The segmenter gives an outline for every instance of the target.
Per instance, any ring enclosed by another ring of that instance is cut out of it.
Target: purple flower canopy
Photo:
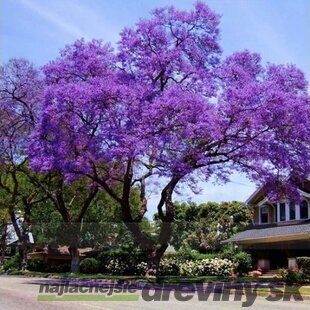
[[[66,177],[68,182],[85,175],[94,180],[102,180],[105,189],[115,181],[130,175],[132,186],[146,176],[164,176],[170,179],[195,182],[195,176],[202,175],[207,181],[212,175],[226,181],[232,170],[245,173],[253,180],[267,184],[272,197],[279,195],[297,195],[296,186],[289,181],[300,182],[309,172],[310,115],[306,81],[303,73],[293,65],[263,65],[259,55],[246,50],[222,58],[219,42],[219,16],[201,2],[197,2],[192,11],[179,11],[172,7],[154,10],[150,19],[141,19],[134,27],[125,29],[121,32],[117,50],[113,50],[110,45],[97,40],[87,42],[80,40],[64,48],[57,59],[44,66],[44,101],[37,125],[33,131],[28,149],[32,167],[41,172],[60,170]]]

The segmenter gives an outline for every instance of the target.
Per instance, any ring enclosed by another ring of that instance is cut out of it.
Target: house
[[[6,243],[5,257],[8,258],[13,256],[18,252],[18,248],[20,243],[15,232],[11,234],[10,233],[10,238],[7,238]],[[28,249],[31,250],[33,249],[34,245],[34,241],[32,233],[28,233]]]
[[[68,263],[70,263],[71,259],[71,256],[69,252],[68,246],[49,246],[42,248],[38,249],[35,251],[28,254],[29,259],[32,260],[42,260],[49,264],[50,265],[62,265]],[[93,249],[91,248],[79,248],[79,254],[80,258],[85,257],[87,253],[91,251]]]
[[[286,200],[279,201],[275,203],[269,201],[264,192],[264,187],[260,188],[253,193],[244,204],[244,206],[250,208],[253,213],[253,220],[252,224],[241,232],[224,241],[224,243],[230,243],[235,247],[246,251],[250,253],[256,263],[255,268],[262,268],[266,270],[282,268],[296,268],[296,257],[303,256],[310,256],[310,178],[298,186],[301,197],[300,202],[296,203],[294,201]]]

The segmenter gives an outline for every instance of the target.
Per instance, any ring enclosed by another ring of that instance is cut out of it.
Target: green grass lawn
[[[279,282],[279,279],[267,279],[263,278],[243,277],[232,278],[228,277],[208,276],[189,276],[185,277],[177,276],[162,276],[157,279],[149,279],[142,276],[109,275],[105,274],[94,274],[72,273],[49,273],[45,272],[21,271],[14,271],[9,274],[14,275],[24,275],[37,277],[56,278],[66,278],[92,280],[109,280],[122,281],[127,280],[143,282],[158,283],[176,284],[181,283],[194,283],[221,282],[232,282],[236,283],[253,282]]]

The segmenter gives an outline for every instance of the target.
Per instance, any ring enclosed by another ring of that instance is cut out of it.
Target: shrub
[[[50,264],[45,261],[41,259],[33,259],[35,260],[30,260],[29,259],[27,268],[29,271],[40,272],[60,273],[69,272],[70,270],[70,264]]]
[[[297,257],[297,264],[298,266],[302,271],[305,275],[310,276],[310,257]]]
[[[47,271],[49,266],[46,261],[40,259],[36,259],[34,260],[30,260],[28,263],[27,269],[30,271],[41,272],[45,272]]]
[[[172,258],[177,260],[181,262],[192,260],[213,259],[218,257],[218,254],[214,253],[207,253],[207,254],[190,251],[177,251],[179,252],[172,253],[168,253],[164,254],[163,258]]]
[[[235,254],[236,256],[236,253],[234,249],[230,246],[229,247],[225,247],[222,251],[222,252],[219,253],[220,258],[225,259],[225,258],[231,260],[232,262]]]
[[[180,267],[180,275],[183,276],[197,276],[198,270],[196,261],[188,260],[180,264],[179,269]]]
[[[142,262],[136,265],[136,274],[139,275],[144,276],[146,274],[147,270],[147,264],[146,262]]]
[[[293,284],[294,283],[303,283],[305,281],[305,277],[303,273],[298,271],[291,270],[287,270],[286,274],[284,274],[284,276],[283,280],[287,283]]]
[[[221,259],[216,258],[212,259],[203,259],[202,261],[198,262],[197,269],[198,267],[198,275],[206,275],[223,276],[227,276],[231,274],[233,270],[233,264],[230,260],[226,259]]]
[[[15,270],[18,270],[19,268],[20,261],[19,257],[19,253],[17,252],[14,256],[7,260],[3,265],[3,269],[6,273],[7,272]]]
[[[86,258],[82,260],[80,264],[80,270],[82,273],[91,274],[97,273],[99,269],[99,262],[94,258]]]
[[[168,257],[164,257],[160,262],[160,273],[164,275],[178,275],[180,271],[180,261],[176,258]]]
[[[194,261],[189,260],[184,262],[180,264],[180,275],[189,276],[206,276],[210,275],[215,276],[227,276],[231,274],[233,270],[233,263],[227,259],[210,258],[212,259],[205,259]]]
[[[237,274],[241,276],[248,273],[251,270],[252,266],[252,260],[251,255],[245,252],[238,252],[238,253],[234,255],[233,261],[235,265],[235,270],[237,273]]]
[[[139,264],[146,261],[146,255],[141,252],[130,252],[122,250],[111,250],[109,251],[104,251],[96,253],[93,257],[98,259],[99,265],[99,272],[103,273],[114,274],[121,274],[132,275],[141,274],[141,269]]]
[[[70,270],[70,264],[68,263],[64,264],[59,264],[55,265],[57,264],[48,265],[48,267],[46,271],[48,272],[57,273],[62,273],[69,272]]]
[[[163,275],[183,275],[187,276],[208,275],[223,276],[230,275],[232,271],[232,261],[225,259],[220,259],[215,257],[215,254],[203,254],[186,251],[182,252],[170,253],[164,255],[160,263],[160,273]],[[120,250],[115,250],[111,251],[107,251],[96,253],[92,253],[92,258],[97,257],[100,273],[105,273],[115,275],[145,275],[147,268],[147,258],[145,254],[141,252],[131,252]]]

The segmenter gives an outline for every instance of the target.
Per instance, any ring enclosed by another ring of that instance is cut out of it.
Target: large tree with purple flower
[[[148,254],[148,275],[158,275],[159,262],[168,245],[174,216],[173,193],[180,184],[195,185],[197,178],[209,179],[214,176],[225,183],[232,171],[244,172],[251,180],[265,183],[271,197],[288,195],[297,197],[296,184],[304,178],[309,171],[310,112],[307,85],[303,73],[293,65],[263,65],[258,54],[242,51],[223,58],[219,44],[219,16],[201,2],[197,2],[192,11],[179,11],[172,7],[154,10],[150,19],[142,19],[132,28],[127,28],[122,31],[118,49],[114,52],[109,45],[96,40],[88,42],[80,40],[64,48],[59,57],[44,67],[46,88],[44,106],[40,121],[32,135],[32,141],[29,150],[33,168],[41,172],[58,171],[65,175],[68,183],[87,175],[91,184],[97,184],[121,205],[123,220]],[[161,180],[161,197],[158,202],[158,216],[163,224],[157,242],[146,236],[139,225],[147,210],[147,192],[152,182]],[[132,188],[140,188],[141,207],[139,212],[133,213],[129,198]],[[119,183],[123,185],[121,194],[114,192],[113,187]]]

